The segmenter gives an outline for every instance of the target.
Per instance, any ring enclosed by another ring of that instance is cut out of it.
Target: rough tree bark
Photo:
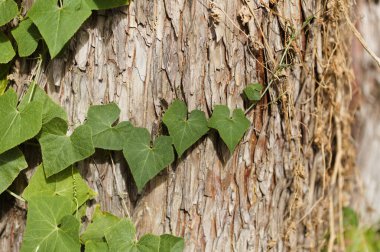
[[[347,184],[345,174],[352,166],[349,107],[351,78],[347,53],[347,38],[344,14],[350,7],[346,1],[304,0],[269,1],[181,0],[134,0],[128,7],[104,12],[99,12],[87,21],[59,58],[44,62],[42,72],[37,74],[39,84],[66,109],[72,126],[83,123],[89,105],[117,102],[122,110],[121,120],[131,120],[136,126],[147,127],[155,135],[164,131],[160,119],[167,105],[177,98],[185,100],[190,110],[198,108],[210,114],[215,104],[226,104],[230,107],[246,108],[250,105],[242,100],[241,92],[250,82],[271,83],[267,93],[254,109],[247,114],[252,124],[241,143],[231,155],[214,131],[202,139],[182,157],[149,183],[142,194],[137,194],[131,175],[121,153],[108,154],[100,151],[94,157],[79,164],[81,174],[99,195],[92,203],[98,202],[103,209],[123,217],[129,212],[140,234],[151,232],[159,234],[166,232],[185,237],[187,251],[316,251],[324,245],[323,238],[328,226],[332,226],[331,247],[339,229],[333,227],[339,216],[339,208],[347,197],[341,192]],[[25,222],[25,206],[6,195],[1,195],[0,246],[2,251],[18,251]],[[35,60],[18,60],[12,76],[14,86],[20,93],[24,91],[35,66]],[[33,172],[32,166],[12,186],[19,194]],[[23,2],[27,8],[33,1],[28,0]],[[39,159],[30,152],[29,159]]]

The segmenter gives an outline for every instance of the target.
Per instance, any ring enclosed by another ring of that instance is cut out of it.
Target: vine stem
[[[8,189],[6,191],[11,195],[17,199],[23,202],[25,202],[27,201],[20,196],[13,192]]]

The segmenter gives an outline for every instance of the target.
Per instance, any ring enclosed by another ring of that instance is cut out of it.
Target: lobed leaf
[[[0,154],[0,194],[8,188],[16,178],[21,171],[27,167],[27,164],[24,157],[23,153],[17,148],[12,148],[14,149],[9,150],[4,153]]]
[[[20,57],[25,57],[29,56],[36,50],[38,45],[38,41],[41,37],[36,26],[35,26],[30,18],[24,20],[19,23],[18,27],[17,27],[11,31],[12,35],[17,43],[18,49],[18,53]]]
[[[12,0],[0,0],[0,26],[2,26],[9,22],[10,21],[15,17],[17,16],[18,12],[18,7],[16,2]]]

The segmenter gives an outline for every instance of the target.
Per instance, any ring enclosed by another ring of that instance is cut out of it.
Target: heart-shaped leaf
[[[18,27],[11,31],[12,35],[13,36],[17,43],[18,49],[18,53],[20,57],[26,57],[30,55],[36,50],[38,45],[38,41],[41,37],[36,26],[33,24],[32,20],[28,18],[24,20],[19,23]]]
[[[37,197],[33,197],[28,203],[28,211],[26,227],[22,244],[21,252],[39,251],[40,252],[63,251],[80,251],[79,234],[79,221],[71,215],[72,201],[64,197],[44,196],[39,196]]]
[[[256,102],[260,100],[261,98],[261,92],[263,88],[263,86],[259,83],[249,84],[244,90],[244,93],[250,101],[254,101]]]
[[[217,130],[219,134],[231,152],[233,152],[236,146],[239,142],[250,125],[250,121],[245,117],[244,112],[240,109],[235,109],[231,117],[230,112],[228,107],[224,105],[216,105],[213,112],[212,116],[209,121],[208,126]]]
[[[9,62],[13,59],[16,54],[14,50],[11,42],[7,36],[2,32],[0,32],[0,64],[4,64]]]
[[[129,137],[126,142],[123,153],[126,158],[139,191],[141,191],[146,183],[167,166],[174,161],[174,155],[172,145],[172,139],[167,136],[161,136],[156,139],[155,143],[151,147],[151,139],[148,130],[144,128],[134,128],[131,133],[132,137]]]
[[[4,95],[0,96],[0,144],[0,154],[8,150],[13,148],[27,140],[32,138],[37,135],[41,128],[42,124],[42,107],[40,103],[35,102],[31,102],[27,104],[24,108],[18,110],[16,106],[18,101],[17,96],[13,89],[9,89]]]
[[[63,0],[63,5],[59,6],[57,0],[36,0],[29,11],[28,15],[38,28],[48,47],[51,57],[54,58],[61,50],[64,46],[80,27],[85,20],[91,15],[91,10],[83,0]]]
[[[84,203],[89,199],[93,198],[96,194],[94,191],[93,192],[79,174],[78,170],[73,167],[63,170],[63,171],[48,178],[47,179],[44,173],[43,166],[42,164],[38,166],[35,172],[31,178],[28,185],[24,191],[22,195],[27,201],[31,201],[32,197],[39,196],[57,196],[64,197],[73,201],[73,211]]]
[[[10,21],[15,17],[17,16],[18,12],[18,7],[16,2],[12,0],[0,0],[0,26],[2,26],[9,22]]]
[[[170,106],[163,116],[163,120],[164,124],[168,127],[169,132],[179,156],[181,156],[185,151],[205,134],[207,133],[209,129],[207,125],[207,120],[205,116],[204,112],[197,110],[193,110],[187,119],[187,114],[188,114],[186,105],[183,101],[175,100]]]
[[[14,148],[2,154],[0,154],[0,194],[8,188],[16,178],[20,172],[22,170],[26,168],[27,164],[24,157],[22,152],[17,148]]]
[[[62,125],[64,121],[59,118],[54,118],[48,123],[44,127],[38,139],[41,146],[42,157],[44,165],[45,175],[49,177],[63,170],[69,166],[92,155],[95,151],[92,141],[91,128],[83,125],[76,128],[70,137],[62,132],[62,126],[57,127],[55,124]]]
[[[91,10],[95,10],[108,9],[114,8],[122,6],[129,4],[129,0],[86,0],[86,4],[88,5]]]
[[[122,150],[127,138],[130,134],[133,127],[129,122],[122,122],[117,125],[113,127],[112,124],[118,119],[120,114],[120,110],[116,104],[112,103],[105,105],[101,105],[91,106],[88,111],[87,118],[85,125],[92,128],[92,132],[93,142],[95,147],[110,150]]]

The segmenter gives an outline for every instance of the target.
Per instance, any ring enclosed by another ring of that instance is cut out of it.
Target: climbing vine
[[[201,110],[188,111],[185,101],[176,100],[170,105],[163,117],[163,124],[167,127],[169,134],[158,136],[153,139],[148,129],[136,127],[129,121],[119,122],[120,108],[114,103],[91,106],[88,111],[85,123],[77,127],[68,135],[69,128],[66,111],[56,103],[33,81],[24,96],[19,98],[14,90],[8,87],[7,74],[16,55],[15,44],[19,57],[27,57],[36,52],[37,48],[47,46],[51,58],[56,57],[87,18],[96,10],[113,8],[128,4],[128,0],[36,0],[25,17],[21,15],[21,10],[13,0],[0,0],[0,26],[13,28],[0,30],[0,119],[0,193],[5,192],[22,170],[29,166],[19,146],[32,139],[36,139],[41,147],[42,161],[31,178],[27,187],[21,196],[8,192],[20,199],[28,202],[27,221],[21,251],[80,251],[82,246],[87,251],[183,251],[184,239],[167,234],[159,236],[147,234],[136,240],[136,229],[128,218],[119,218],[96,207],[90,223],[85,229],[81,228],[81,219],[85,214],[86,202],[96,196],[79,174],[74,164],[93,155],[96,148],[122,152],[127,162],[139,192],[143,190],[144,186],[161,171],[175,161],[176,156],[180,159],[184,153],[212,129],[216,131],[232,153],[251,124],[243,110],[238,108],[232,111],[225,105],[216,105],[209,120]],[[252,107],[263,96],[261,84],[248,85],[244,92]],[[9,21],[15,21],[19,25],[15,26]]]

